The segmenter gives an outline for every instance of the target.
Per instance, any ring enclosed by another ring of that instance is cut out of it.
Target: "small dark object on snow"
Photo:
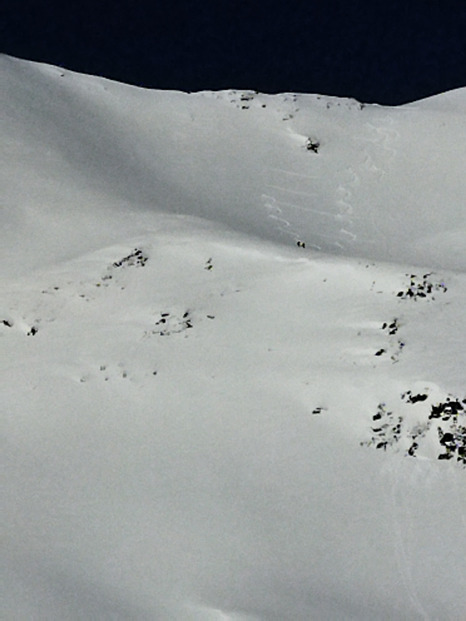
[[[449,401],[445,404],[444,411],[446,412],[457,413],[464,410],[463,406],[459,400],[454,400],[456,401]]]
[[[317,154],[320,146],[320,143],[310,138],[308,138],[306,142],[306,149],[313,152]]]
[[[408,399],[408,402],[415,404],[415,403],[425,401],[428,397],[428,395],[424,394],[419,394],[415,395],[410,395]]]
[[[455,445],[455,439],[454,435],[450,432],[442,433],[444,432],[439,431],[439,436],[440,434],[439,440],[440,444],[449,447],[454,447]]]
[[[452,458],[454,456],[450,453],[445,453],[443,454],[439,454],[438,457],[439,460],[448,460]]]

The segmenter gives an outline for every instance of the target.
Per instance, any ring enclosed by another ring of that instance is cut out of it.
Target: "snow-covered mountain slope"
[[[1,264],[0,350],[3,481],[3,613],[6,619],[158,619],[162,620],[459,619],[466,616],[466,544],[465,219],[462,171],[465,91],[457,91],[394,109],[314,95],[267,95],[236,91],[189,94],[148,91],[29,62],[0,57]]]
[[[43,244],[30,252],[53,258],[81,251],[83,235],[91,248],[115,234],[115,213],[130,220],[129,228],[140,231],[134,221],[157,212],[195,215],[257,236],[287,244],[302,240],[310,247],[341,254],[456,269],[465,269],[463,246],[466,226],[464,161],[466,157],[466,124],[461,104],[466,98],[464,90],[443,96],[396,108],[362,105],[354,101],[310,95],[257,95],[251,92],[232,92],[188,94],[142,90],[96,78],[75,75],[55,68],[1,57],[2,161],[3,214],[1,226],[10,228],[11,245],[28,228],[33,239],[39,226]],[[71,239],[65,245],[53,228],[66,214]],[[69,207],[77,200],[81,209]]]

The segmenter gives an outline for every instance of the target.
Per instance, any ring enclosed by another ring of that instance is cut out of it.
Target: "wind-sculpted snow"
[[[463,190],[463,91],[394,109],[316,95],[263,95],[250,90],[189,94],[148,91],[5,57],[0,59],[1,211],[0,349],[4,547],[2,610],[6,619],[165,619],[249,621],[331,619],[465,619],[466,471],[466,344],[466,299]]]

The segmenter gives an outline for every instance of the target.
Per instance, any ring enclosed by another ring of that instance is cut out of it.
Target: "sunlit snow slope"
[[[10,231],[5,261],[11,265],[11,248],[26,231],[31,233],[29,254],[55,258],[81,251],[84,235],[90,248],[112,236],[114,213],[127,217],[156,212],[197,215],[261,237],[286,243],[304,240],[309,246],[334,253],[461,269],[466,267],[463,250],[466,227],[464,160],[466,156],[465,92],[460,91],[393,109],[346,100],[310,95],[289,95],[268,96],[236,91],[189,94],[143,90],[91,77],[79,76],[54,68],[1,57],[2,153],[1,183],[5,212],[1,224]],[[73,234],[66,245],[54,228],[65,214]],[[80,209],[70,207],[70,196],[80,195]]]
[[[466,91],[460,90],[394,109],[317,95],[265,95],[247,91],[185,93],[144,90],[52,67],[0,56],[0,403],[2,450],[2,619],[137,619],[217,621],[466,618],[466,314],[466,175]]]

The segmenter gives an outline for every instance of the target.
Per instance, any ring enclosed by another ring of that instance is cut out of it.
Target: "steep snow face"
[[[289,94],[272,96],[236,91],[189,94],[143,90],[44,66],[1,57],[3,127],[1,180],[3,195],[2,227],[10,229],[10,242],[1,265],[8,263],[18,230],[40,231],[43,257],[65,257],[79,250],[85,234],[90,248],[115,235],[114,214],[116,209],[133,232],[154,213],[186,214],[217,222],[242,232],[286,244],[304,241],[306,246],[332,253],[456,269],[466,268],[462,243],[466,231],[465,180],[462,168],[466,155],[466,121],[461,109],[464,91],[438,98],[396,108],[362,105],[354,101],[310,95]],[[66,249],[54,231],[57,222],[65,216],[71,230]],[[75,200],[80,202],[79,212],[69,206]],[[40,213],[30,211],[40,204]]]
[[[393,109],[315,95],[262,95],[247,91],[190,94],[148,91],[0,56],[0,185],[2,192],[0,219],[0,407],[2,426],[4,563],[2,604],[6,619],[125,619],[265,621],[324,619],[465,619],[466,475],[466,314],[463,184],[463,90]]]

